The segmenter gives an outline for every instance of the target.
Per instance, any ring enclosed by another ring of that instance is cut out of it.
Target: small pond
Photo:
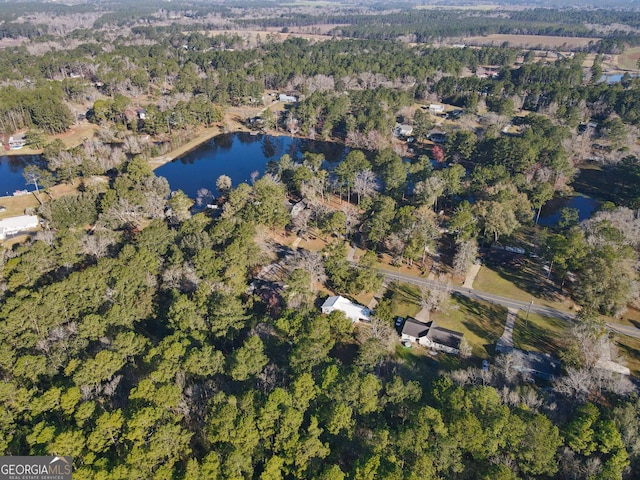
[[[38,162],[39,156],[0,156],[0,196],[11,196],[14,191],[26,189],[33,190],[33,186],[27,187],[23,174],[24,169],[27,165]]]
[[[256,171],[262,176],[268,161],[280,159],[281,155],[288,154],[297,161],[301,161],[303,152],[324,153],[327,162],[332,163],[341,161],[349,150],[341,144],[296,138],[286,136],[252,135],[248,133],[230,133],[217,136],[184,156],[162,166],[155,170],[156,175],[166,177],[172,190],[181,190],[190,197],[196,199],[199,188],[209,189],[215,196],[219,193],[216,188],[216,181],[220,175],[230,176],[234,187],[243,182],[250,183],[252,172]]]
[[[588,196],[579,193],[572,196],[566,197],[557,197],[546,203],[542,209],[538,224],[546,226],[555,226],[559,221],[562,208],[572,208],[578,210],[579,222],[589,218],[593,212],[599,205],[598,201]]]
[[[625,74],[607,74],[600,77],[600,82],[605,82],[608,84],[612,84],[621,82],[624,75]],[[633,73],[629,75],[632,77],[638,77],[638,74]]]

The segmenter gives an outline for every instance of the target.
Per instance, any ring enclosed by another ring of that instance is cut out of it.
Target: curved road
[[[454,292],[474,300],[480,300],[510,308],[524,310],[529,310],[534,313],[548,317],[569,321],[574,319],[575,315],[571,313],[555,309],[551,307],[535,304],[535,302],[525,302],[509,298],[483,292],[463,287],[449,287],[435,280],[431,280],[404,274],[400,272],[386,269],[379,268],[378,271],[385,276],[386,280],[397,281],[434,288],[444,288],[448,287],[450,291]],[[607,322],[607,327],[611,330],[618,333],[637,338],[640,338],[640,329],[634,327],[611,322]]]

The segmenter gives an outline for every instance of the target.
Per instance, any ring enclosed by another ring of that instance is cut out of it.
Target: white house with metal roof
[[[34,215],[24,215],[20,216],[12,217],[0,220],[0,240],[3,240],[12,235],[36,228],[39,226],[39,217]]]
[[[342,311],[352,322],[363,321],[370,321],[370,311],[367,307],[354,303],[347,299],[341,296],[331,296],[326,299],[321,308],[322,313],[329,314],[335,310]]]

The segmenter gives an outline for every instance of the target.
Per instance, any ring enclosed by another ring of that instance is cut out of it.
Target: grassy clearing
[[[513,332],[514,346],[519,349],[542,352],[557,357],[564,347],[564,339],[570,324],[565,321],[542,316],[537,314],[531,313],[527,316],[526,312],[520,311],[517,316]]]
[[[33,193],[28,195],[1,197],[0,200],[0,204],[6,208],[6,211],[0,213],[0,220],[6,218],[22,215],[24,215],[25,209],[30,208],[35,208],[40,204]]]
[[[552,49],[569,50],[586,46],[591,42],[597,43],[601,40],[597,38],[569,37],[534,35],[500,34],[490,34],[492,35],[468,37],[463,40],[467,43],[477,45],[501,45],[506,42],[513,47]]]
[[[631,326],[636,328],[640,328],[640,310],[632,307],[628,307],[628,308],[620,318],[611,318],[610,321],[624,325]]]
[[[409,316],[414,317],[420,310],[419,303],[420,299],[420,295],[418,287],[407,284],[398,284],[394,283],[390,287],[386,295],[391,298],[391,308],[394,315],[405,317]]]
[[[485,265],[480,270],[474,282],[474,289],[484,292],[502,296],[522,301],[528,302],[533,298],[536,304],[550,307],[561,310],[570,311],[574,304],[568,299],[551,292],[545,292],[537,280],[541,280],[540,274],[532,271],[532,267],[524,268],[520,270],[501,268],[492,269]]]
[[[621,54],[617,58],[617,62],[619,67],[623,69],[632,70],[638,70],[638,62],[640,59],[640,47],[636,47],[632,48],[628,48]]]
[[[618,334],[613,336],[613,338],[618,348],[618,352],[622,358],[622,362],[628,366],[631,371],[631,374],[636,378],[640,376],[640,339]]]
[[[486,358],[493,354],[496,340],[502,335],[507,315],[507,309],[497,305],[473,301],[465,297],[455,295],[451,298],[449,306],[442,311],[433,313],[430,318],[442,327],[464,333],[465,338],[472,348],[474,356]],[[414,316],[420,311],[419,303],[420,297],[419,291],[416,286],[405,284],[392,284],[386,294],[391,300],[393,314],[405,317]]]

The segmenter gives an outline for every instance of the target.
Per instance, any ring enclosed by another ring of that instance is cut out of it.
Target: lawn
[[[526,312],[520,311],[517,316],[514,328],[513,337],[515,348],[531,351],[537,351],[558,357],[564,347],[564,343],[563,339],[566,338],[567,330],[571,325],[565,321],[551,318],[532,313],[527,316]]]
[[[414,317],[420,310],[419,301],[420,303],[420,293],[418,287],[409,284],[401,283],[402,284],[392,283],[389,288],[385,296],[391,299],[391,307],[392,311],[395,316],[407,317],[409,316]]]
[[[627,309],[620,318],[612,318],[610,319],[612,322],[630,326],[637,328],[640,328],[640,310],[633,307],[628,307]]]
[[[634,70],[638,70],[638,62],[640,59],[640,47],[635,47],[626,49],[623,53],[618,56],[618,63],[619,67],[623,69]]]
[[[618,349],[618,352],[622,358],[622,363],[629,367],[633,376],[637,378],[640,376],[640,339],[617,334],[612,337],[616,344]]]
[[[544,280],[540,274],[533,272],[533,268],[528,261],[528,266],[520,270],[501,267],[491,268],[483,264],[474,282],[473,288],[480,291],[527,302],[533,298],[536,304],[547,306],[560,310],[568,311],[572,309],[573,303],[569,299],[561,297],[556,292],[544,291],[549,289],[541,286],[535,279]]]
[[[464,39],[465,42],[474,45],[501,45],[508,42],[511,47],[535,48],[550,49],[568,49],[581,48],[592,42],[596,43],[600,41],[600,38],[572,37],[533,35],[505,34],[491,34],[482,36],[468,37]]]
[[[28,195],[14,196],[2,197],[0,200],[0,204],[6,208],[6,211],[0,213],[0,219],[23,215],[24,215],[25,209],[38,207],[39,203],[33,193]]]
[[[507,309],[500,306],[471,300],[454,294],[446,308],[439,312],[432,313],[430,318],[435,321],[439,326],[464,333],[465,338],[472,348],[473,355],[482,358],[487,358],[494,353],[495,342],[502,335],[507,315]],[[391,284],[386,296],[391,299],[392,312],[401,317],[414,316],[419,312],[420,293],[418,287],[406,284]]]

